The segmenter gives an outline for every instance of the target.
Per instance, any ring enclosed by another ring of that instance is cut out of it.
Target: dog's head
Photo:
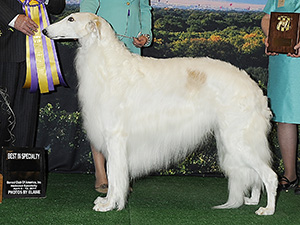
[[[52,39],[80,39],[88,35],[89,34],[94,34],[99,37],[100,35],[100,28],[101,24],[105,21],[100,17],[96,16],[95,14],[89,13],[73,13],[56,23],[50,25],[42,31],[44,35]]]

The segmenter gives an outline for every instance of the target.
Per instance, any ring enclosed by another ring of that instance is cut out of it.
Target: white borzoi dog
[[[90,13],[75,13],[46,28],[43,33],[53,39],[78,39],[80,44],[76,59],[76,66],[79,83],[78,94],[86,131],[91,143],[104,154],[107,160],[107,169],[109,188],[106,198],[98,197],[95,201],[94,211],[108,211],[116,208],[120,210],[125,207],[129,186],[129,179],[143,175],[168,165],[183,158],[193,150],[195,146],[203,140],[207,134],[214,133],[217,141],[219,162],[220,166],[229,180],[229,197],[226,203],[214,208],[236,208],[244,204],[251,205],[259,203],[261,189],[265,186],[268,200],[266,208],[261,207],[255,212],[260,215],[272,215],[275,210],[275,200],[277,185],[277,176],[270,167],[271,155],[268,145],[267,136],[270,126],[271,113],[267,105],[267,99],[255,82],[250,79],[249,75],[228,63],[208,58],[183,58],[159,59],[144,57],[130,53],[126,47],[119,41],[110,25],[102,18]]]

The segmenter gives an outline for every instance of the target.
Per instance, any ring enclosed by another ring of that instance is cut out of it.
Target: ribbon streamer
[[[58,60],[55,46],[54,41],[50,39],[45,37],[41,32],[44,28],[50,24],[45,5],[44,4],[44,0],[19,0],[22,4],[25,15],[32,19],[39,27],[39,28],[36,34],[32,36],[26,36],[26,64],[27,68],[25,84],[24,84],[23,88],[30,88],[30,92],[36,92],[38,88],[41,93],[47,93],[50,91],[54,91],[54,86],[57,85],[62,84],[63,86],[67,86],[62,76]]]

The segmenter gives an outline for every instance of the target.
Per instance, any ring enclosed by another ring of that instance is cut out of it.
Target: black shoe
[[[279,191],[283,191],[288,192],[288,190],[294,188],[298,186],[298,179],[297,177],[294,181],[290,182],[289,179],[284,176],[280,179],[278,189]],[[286,182],[285,184],[281,184],[281,182]]]
[[[296,195],[300,195],[300,185],[298,185],[295,189],[294,191]]]

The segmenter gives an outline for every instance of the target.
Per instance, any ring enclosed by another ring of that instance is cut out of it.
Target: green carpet
[[[263,195],[259,206],[243,206],[238,209],[222,210],[215,210],[210,207],[224,203],[227,199],[227,180],[223,178],[179,177],[163,176],[151,176],[137,180],[133,185],[133,192],[130,196],[125,209],[121,211],[115,211],[104,213],[92,211],[94,199],[99,195],[93,189],[94,179],[94,175],[76,174],[59,174],[51,173],[49,176],[47,190],[47,197],[42,199],[4,199],[0,207],[0,224],[15,224],[13,225],[26,224],[42,225],[51,224],[81,224],[85,225],[92,224],[106,225],[113,224],[143,225],[146,224],[152,225],[197,224],[268,224],[276,225],[286,224],[293,225],[300,224],[300,196],[296,196],[292,191],[288,193],[283,193],[278,197],[276,213],[272,216],[257,216],[254,212],[258,207],[266,205],[266,194]]]

